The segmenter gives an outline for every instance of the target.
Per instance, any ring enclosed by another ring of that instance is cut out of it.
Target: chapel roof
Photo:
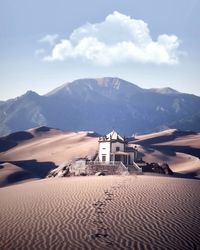
[[[104,136],[99,138],[99,141],[118,141],[125,142],[125,139],[114,130],[108,134]]]

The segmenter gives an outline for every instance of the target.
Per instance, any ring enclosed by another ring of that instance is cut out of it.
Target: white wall
[[[112,143],[111,151],[112,153],[116,152],[116,147],[119,147],[120,148],[119,152],[120,151],[124,152],[124,144],[119,142],[114,142],[116,143]]]
[[[109,162],[110,160],[110,142],[100,142],[99,145],[99,161],[102,162],[102,156],[105,155],[106,155],[106,162]]]
[[[132,164],[135,159],[135,153],[133,152],[128,153],[130,154],[130,163]]]

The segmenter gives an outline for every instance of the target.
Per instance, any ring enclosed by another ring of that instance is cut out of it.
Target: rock
[[[105,173],[103,172],[99,172],[95,173],[95,176],[105,176]]]
[[[155,173],[165,174],[165,173],[162,167],[157,163],[152,163],[151,166],[152,164],[152,168]]]
[[[86,176],[88,175],[84,172],[82,172],[81,171],[80,176]]]
[[[166,163],[164,163],[161,165],[157,163],[151,163],[153,171],[157,173],[169,175],[173,175],[173,171],[170,169],[168,164]]]
[[[173,171],[170,169],[168,164],[167,163],[163,163],[161,166],[161,167],[163,170],[165,174],[169,175],[173,175]]]
[[[60,165],[56,168],[50,171],[48,175],[46,176],[50,178],[53,177],[65,177],[70,175],[70,167],[72,163],[72,161],[66,161]]]

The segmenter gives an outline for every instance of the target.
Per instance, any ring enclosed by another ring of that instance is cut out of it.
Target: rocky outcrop
[[[50,171],[47,177],[62,177],[75,176],[96,175],[117,175],[128,174],[128,168],[127,168],[122,164],[121,163],[117,164],[103,164],[98,162],[88,161],[89,160],[85,158],[83,159],[79,159],[72,161],[66,161],[56,168]]]
[[[47,176],[48,178],[53,177],[65,177],[70,176],[70,167],[72,163],[73,162],[67,161],[65,162],[58,167],[50,171],[48,175]]]
[[[167,163],[160,164],[156,163],[146,163],[146,164],[142,166],[143,173],[144,172],[152,172],[156,173],[169,175],[173,175],[173,171],[172,171]]]

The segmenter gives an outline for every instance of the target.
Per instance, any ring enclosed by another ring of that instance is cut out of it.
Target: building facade
[[[136,148],[129,147],[128,144],[127,140],[121,136],[115,131],[113,130],[112,132],[106,135],[99,138],[99,150],[98,157],[100,162],[121,162],[125,164],[125,165],[129,165],[133,163],[136,160],[137,150]]]

